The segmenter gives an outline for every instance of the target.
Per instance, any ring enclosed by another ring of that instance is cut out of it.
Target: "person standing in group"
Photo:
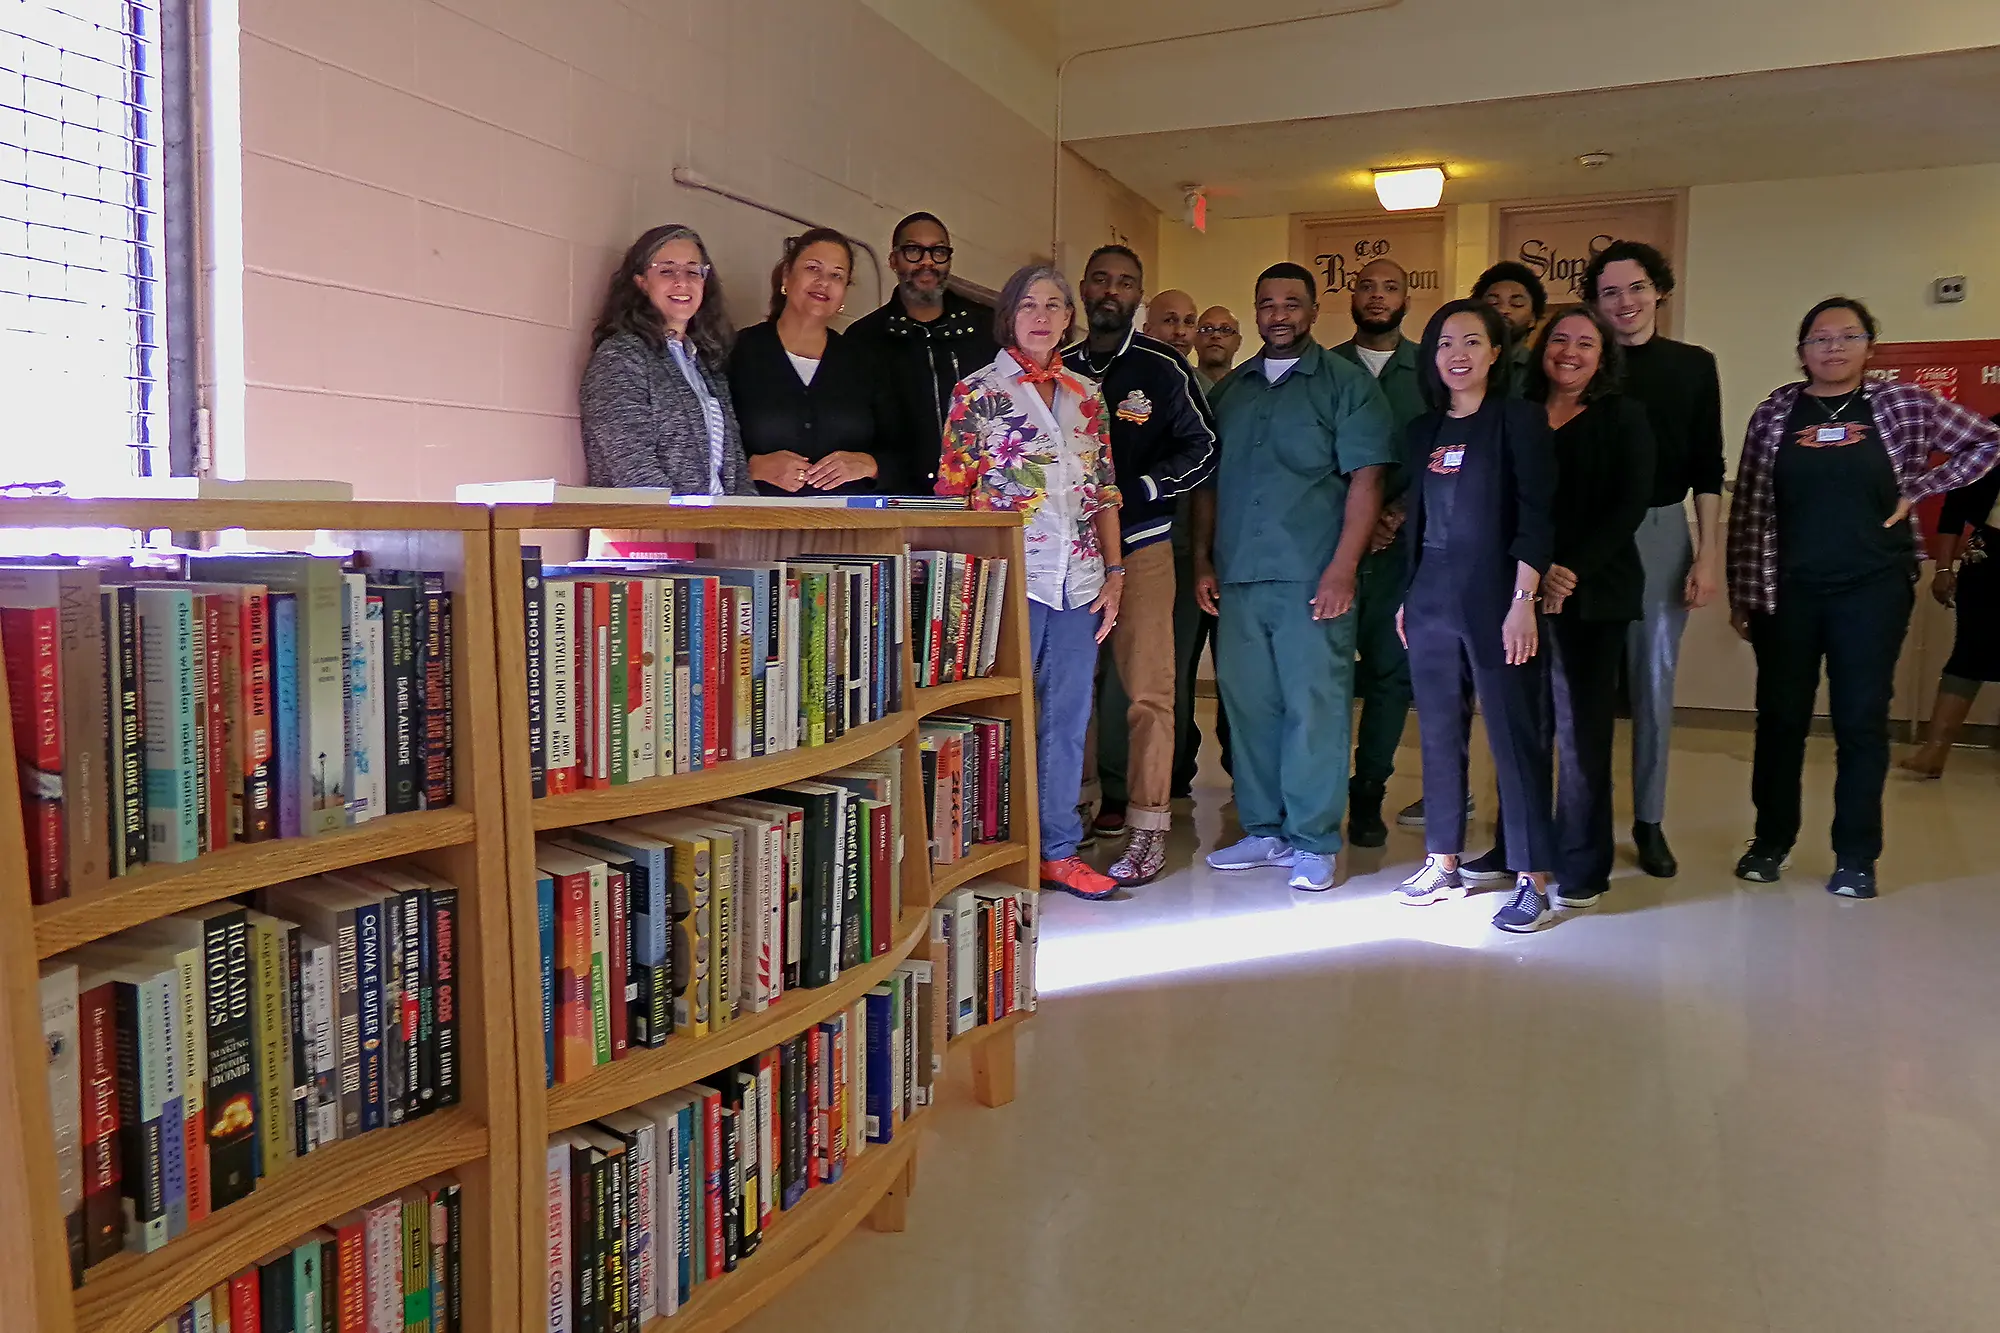
[[[1984,683],[2000,681],[2000,466],[1978,481],[1950,492],[1943,505],[1932,556],[1937,565],[1931,588],[1937,602],[1955,611],[1954,646],[1941,674],[1924,745],[1898,765],[1902,770],[1925,780],[1941,777],[1948,755]]]
[[[1125,735],[1130,740],[1123,807],[1115,827],[1131,827],[1127,845],[1108,873],[1123,885],[1151,883],[1164,868],[1174,750],[1175,657],[1173,652],[1174,560],[1170,542],[1178,500],[1206,480],[1214,467],[1217,440],[1208,405],[1182,353],[1133,327],[1145,280],[1139,259],[1128,248],[1114,245],[1101,247],[1088,258],[1079,291],[1088,334],[1063,351],[1065,364],[1098,381],[1110,414],[1109,435],[1122,503],[1119,515],[1127,573],[1119,621],[1109,638],[1110,656],[1128,704]],[[1085,762],[1083,792],[1087,798],[1097,781],[1093,756]]]
[[[1592,308],[1578,304],[1559,311],[1543,327],[1531,365],[1525,398],[1543,408],[1553,437],[1556,477],[1553,507],[1553,561],[1542,584],[1557,762],[1555,904],[1576,909],[1594,906],[1608,886],[1615,859],[1611,773],[1618,698],[1617,684],[1628,627],[1640,614],[1644,577],[1634,536],[1649,506],[1656,452],[1645,409],[1618,393],[1621,353],[1612,330]],[[1495,849],[1458,867],[1468,884],[1509,877],[1504,801]]]
[[[1059,350],[1075,320],[1076,302],[1069,284],[1053,266],[1029,264],[1016,272],[1003,288],[994,333],[1005,350],[955,387],[948,409],[936,494],[966,496],[974,509],[1020,512],[1026,519],[1024,538],[1034,699],[1043,888],[1098,901],[1117,892],[1116,883],[1076,855],[1083,835],[1077,804],[1098,647],[1118,622],[1126,571],[1119,559],[1119,492],[1114,475],[1104,402],[1095,385],[1067,370]]]
[[[892,232],[889,262],[898,283],[884,305],[850,324],[845,336],[870,355],[896,407],[896,419],[903,433],[898,452],[899,487],[910,493],[929,493],[935,483],[940,444],[954,387],[966,376],[991,364],[999,349],[994,339],[995,311],[948,288],[954,250],[946,227],[931,213],[916,212],[901,220]]]
[[[1099,808],[1086,838],[1115,835],[1123,831],[1128,800],[1127,782],[1129,701],[1117,670],[1104,670],[1101,660],[1091,743],[1086,746],[1085,804],[1089,804],[1093,757]],[[1175,762],[1178,766],[1181,738],[1180,697],[1192,687],[1179,673],[1184,659],[1182,647],[1199,616],[1193,604],[1191,563],[1188,555],[1190,490],[1177,499],[1171,539],[1175,580],[1173,619],[1175,679]],[[1185,291],[1169,290],[1146,299],[1143,334],[1168,346],[1185,362],[1196,338],[1196,314],[1192,299]],[[1178,767],[1173,768],[1168,795],[1174,800],[1190,794]],[[1118,436],[1114,428],[1114,453]]]
[[[1500,821],[1515,870],[1515,892],[1492,920],[1500,930],[1526,934],[1553,923],[1547,885],[1557,857],[1551,815],[1551,757],[1544,708],[1548,684],[1536,602],[1553,554],[1554,457],[1547,420],[1540,406],[1503,395],[1496,380],[1507,342],[1500,313],[1485,302],[1462,298],[1442,306],[1427,325],[1420,361],[1429,412],[1410,427],[1405,453],[1420,467],[1408,493],[1412,577],[1399,624],[1410,652],[1423,759],[1427,861],[1400,889],[1401,901],[1420,906],[1464,895],[1459,865],[1466,831],[1464,804],[1474,697],[1483,717],[1500,792]]]
[[[1518,397],[1525,392],[1533,356],[1534,331],[1547,309],[1547,292],[1539,277],[1522,262],[1508,260],[1496,263],[1481,273],[1472,290],[1472,299],[1484,301],[1499,311],[1506,324],[1509,340],[1506,361],[1505,392]]]
[[[677,494],[753,495],[725,368],[732,336],[719,279],[698,233],[684,225],[668,224],[647,230],[631,245],[611,279],[593,333],[593,350],[580,385],[580,419],[588,485],[603,487],[665,487]]]
[[[1586,298],[1614,329],[1624,361],[1624,393],[1646,409],[1656,444],[1656,471],[1651,508],[1636,537],[1646,577],[1641,614],[1628,631],[1626,665],[1632,721],[1633,836],[1639,867],[1648,875],[1670,879],[1679,869],[1663,831],[1678,657],[1689,612],[1707,605],[1718,591],[1723,543],[1720,496],[1724,473],[1719,380],[1715,358],[1706,348],[1669,339],[1658,332],[1659,308],[1675,288],[1674,272],[1658,249],[1641,242],[1617,240],[1596,254],[1586,268],[1582,285]],[[1684,501],[1693,492],[1698,542],[1691,542]]]
[[[1356,847],[1381,847],[1388,839],[1381,808],[1412,697],[1408,659],[1394,622],[1407,586],[1408,563],[1399,533],[1405,517],[1403,495],[1411,477],[1407,464],[1388,473],[1382,515],[1360,568],[1355,612],[1357,651],[1354,692],[1362,699],[1348,797],[1348,840]],[[1400,332],[1409,309],[1406,270],[1391,258],[1371,260],[1356,273],[1350,307],[1356,335],[1331,351],[1372,374],[1389,405],[1397,441],[1425,408],[1418,380],[1418,347]]]
[[[1213,649],[1218,618],[1201,607],[1195,597],[1195,570],[1193,556],[1195,495],[1189,494],[1177,515],[1175,534],[1177,589],[1175,616],[1176,644],[1176,747],[1173,788],[1175,796],[1190,796],[1199,765],[1202,736],[1195,714],[1195,692],[1203,648]],[[1195,376],[1209,398],[1233,369],[1242,340],[1239,321],[1229,308],[1217,305],[1203,311],[1195,334]],[[1226,774],[1233,771],[1228,717],[1218,689],[1215,699],[1215,736],[1220,752],[1218,761]]]
[[[1291,887],[1324,892],[1336,883],[1349,758],[1355,651],[1354,601],[1359,568],[1380,516],[1385,470],[1396,461],[1391,410],[1372,377],[1311,339],[1317,298],[1314,276],[1301,265],[1281,262],[1260,274],[1254,294],[1262,351],[1217,389],[1214,404],[1223,442],[1215,488],[1197,493],[1194,554],[1201,608],[1218,615],[1217,679],[1233,730],[1235,798],[1244,838],[1206,858],[1219,871],[1289,864]]]
[[[894,400],[866,354],[828,326],[843,308],[853,263],[852,245],[837,231],[818,227],[790,239],[771,279],[770,318],[741,332],[729,357],[729,375],[751,474],[762,494],[802,496],[894,491],[899,484],[894,448],[900,434]]]
[[[1757,719],[1752,784],[1756,832],[1735,873],[1752,882],[1775,882],[1798,835],[1804,756],[1824,661],[1836,754],[1832,847],[1836,863],[1827,891],[1851,898],[1873,898],[1883,841],[1882,798],[1889,762],[1889,713],[1895,673],[1913,604],[1920,552],[1909,514],[1915,502],[1978,481],[2000,457],[2000,426],[1917,385],[1866,381],[1865,371],[1877,333],[1876,321],[1861,301],[1833,296],[1811,307],[1800,324],[1797,348],[1807,380],[1778,388],[1755,410],[1746,433],[1729,523],[1728,587],[1733,625],[1755,650]]]

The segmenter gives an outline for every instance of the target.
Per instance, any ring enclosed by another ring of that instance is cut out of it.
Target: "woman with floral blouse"
[[[1098,647],[1116,622],[1123,585],[1118,508],[1104,404],[1094,382],[1065,370],[1059,352],[1075,319],[1076,305],[1071,286],[1053,266],[1031,265],[1018,270],[1004,287],[996,308],[997,358],[956,385],[945,427],[936,493],[967,496],[975,509],[1019,511],[1027,517],[1024,536],[1035,708],[1043,887],[1094,900],[1111,897],[1117,885],[1076,855],[1083,831],[1077,809],[1084,739],[1090,713]]]

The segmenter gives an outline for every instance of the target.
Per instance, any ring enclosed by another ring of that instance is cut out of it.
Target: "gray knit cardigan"
[[[709,440],[701,403],[666,347],[654,348],[636,333],[623,332],[606,339],[593,352],[580,385],[580,413],[588,485],[610,487],[669,487],[677,494],[709,493]],[[708,388],[721,405],[726,430],[721,475],[723,494],[753,495],[726,372],[703,364],[701,370]]]

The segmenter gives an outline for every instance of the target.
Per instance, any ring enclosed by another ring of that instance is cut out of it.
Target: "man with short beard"
[[[953,251],[947,230],[934,215],[918,211],[900,221],[892,233],[889,263],[898,280],[895,292],[883,306],[851,324],[845,336],[861,345],[874,359],[880,377],[893,401],[901,439],[892,446],[902,463],[910,492],[929,496],[934,490],[943,430],[954,387],[967,376],[991,363],[997,355],[994,310],[948,289]]]
[[[1368,848],[1384,846],[1388,835],[1381,808],[1412,697],[1407,653],[1396,630],[1396,615],[1407,587],[1407,558],[1400,541],[1407,468],[1390,468],[1384,483],[1385,506],[1359,571],[1355,609],[1357,660],[1354,692],[1364,701],[1357,729],[1348,805],[1348,840],[1353,846]],[[1355,275],[1351,308],[1356,335],[1331,351],[1371,374],[1389,403],[1398,450],[1407,424],[1426,411],[1418,384],[1418,344],[1402,335],[1401,326],[1408,312],[1407,272],[1394,260],[1382,257],[1367,264]]]
[[[1121,884],[1138,885],[1156,879],[1164,867],[1175,743],[1173,621],[1176,580],[1171,538],[1180,497],[1208,480],[1214,465],[1217,441],[1206,401],[1182,353],[1133,327],[1144,294],[1142,265],[1128,247],[1100,246],[1086,262],[1077,297],[1089,327],[1085,338],[1062,351],[1064,365],[1097,381],[1106,407],[1112,456],[1123,501],[1119,513],[1126,576],[1119,616],[1107,642],[1116,672],[1127,698],[1126,808],[1117,824],[1132,831],[1125,851],[1105,872]],[[1095,792],[1095,752],[1086,752],[1085,793]]]

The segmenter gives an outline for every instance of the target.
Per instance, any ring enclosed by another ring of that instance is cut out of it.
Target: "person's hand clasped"
[[[1090,606],[1091,612],[1101,616],[1094,640],[1101,645],[1115,627],[1118,617],[1124,583],[1124,572],[1108,572],[1099,593]]]
[[[1577,578],[1574,571],[1559,565],[1551,565],[1540,587],[1540,601],[1545,614],[1559,614],[1568,597],[1573,594],[1577,585]]]
[[[1538,651],[1538,628],[1534,601],[1520,600],[1513,603],[1503,623],[1502,632],[1507,664],[1513,666],[1523,665],[1532,659]]]
[[[1370,538],[1369,550],[1371,554],[1384,550],[1395,541],[1407,516],[1399,501],[1383,509]]]
[[[1698,560],[1689,571],[1684,586],[1684,602],[1690,609],[1699,610],[1711,602],[1719,592],[1719,582],[1712,568],[1704,562]]]
[[[1351,610],[1355,595],[1356,576],[1353,571],[1343,570],[1336,564],[1328,566],[1322,575],[1311,603],[1315,620],[1336,619]]]
[[[1215,615],[1219,614],[1219,579],[1212,567],[1197,569],[1194,586],[1194,596],[1198,607],[1206,614]]]
[[[804,481],[806,485],[819,490],[830,490],[854,481],[878,476],[878,464],[872,455],[855,451],[836,451],[806,466]]]
[[[802,456],[788,449],[754,455],[747,460],[750,476],[755,481],[772,486],[789,493],[797,492],[807,484],[808,471],[812,465]]]

